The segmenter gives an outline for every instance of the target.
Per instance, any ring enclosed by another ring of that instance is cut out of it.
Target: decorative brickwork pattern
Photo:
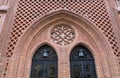
[[[56,44],[63,45],[61,46],[67,45],[71,43],[72,43],[75,38],[75,33],[73,29],[68,25],[63,24],[59,24],[61,25],[58,25],[54,28],[53,29],[51,32],[51,37]]]
[[[3,63],[1,57],[0,60],[0,78],[3,70]]]
[[[2,57],[0,57],[0,78],[1,78],[2,74],[3,76],[3,78],[7,77],[6,76],[6,75],[8,68],[9,60],[5,60],[4,58],[4,61]],[[5,64],[4,65],[4,63],[5,63]]]
[[[58,10],[63,9],[73,12],[82,16],[94,23],[104,34],[108,40],[112,47],[112,48],[114,51],[115,56],[120,57],[120,52],[118,48],[117,42],[115,37],[114,34],[113,28],[111,26],[110,20],[108,14],[104,0],[20,0],[18,6],[16,14],[17,14],[14,21],[14,25],[12,29],[9,43],[8,48],[6,55],[7,57],[11,57],[13,54],[13,50],[14,50],[17,43],[19,39],[19,38],[23,33],[28,26],[36,19],[42,17],[42,16],[54,11]]]
[[[8,60],[7,63],[6,61],[4,68],[5,66],[3,73],[4,71],[3,75],[3,78],[5,78],[6,77],[9,64]]]

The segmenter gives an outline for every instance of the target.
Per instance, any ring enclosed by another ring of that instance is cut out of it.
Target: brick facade
[[[118,12],[115,8],[115,4],[114,0],[111,1],[107,0],[57,0],[59,1],[53,0],[1,0],[0,3],[0,78],[30,78],[31,66],[32,62],[32,58],[37,49],[41,47],[42,45],[46,44],[52,47],[56,52],[58,56],[58,78],[70,78],[70,55],[72,48],[79,44],[83,45],[89,49],[93,55],[95,62],[97,77],[100,78],[120,78],[120,35],[119,16]],[[61,24],[65,24],[71,26],[71,27],[75,33],[75,38],[69,44],[65,45],[58,45],[62,43],[56,44],[55,42],[51,37],[51,32],[56,25],[60,25]]]

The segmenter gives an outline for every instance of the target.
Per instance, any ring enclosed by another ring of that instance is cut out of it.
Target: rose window
[[[71,26],[65,24],[61,24],[56,26],[54,26],[56,27],[52,29],[51,33],[51,37],[56,44],[63,45],[67,45],[71,43],[72,43],[75,38],[75,33],[73,29],[72,30]]]

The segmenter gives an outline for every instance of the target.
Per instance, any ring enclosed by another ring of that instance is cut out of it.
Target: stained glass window
[[[74,47],[70,55],[70,66],[71,74],[71,78],[97,78],[96,72],[95,68],[94,59],[90,51],[85,47],[81,45],[78,45],[80,46],[76,46],[75,49]]]
[[[59,78],[57,77],[58,75],[58,70],[57,66],[58,68],[57,59],[57,55],[53,48],[49,47],[51,46],[43,45],[45,46],[40,47],[36,52],[33,57],[32,62],[31,70],[31,74],[30,78]]]

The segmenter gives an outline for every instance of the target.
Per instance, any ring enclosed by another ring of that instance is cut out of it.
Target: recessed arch
[[[44,46],[48,46],[53,49],[56,54],[57,58],[58,56],[57,51],[55,47],[56,46],[54,46],[48,42],[44,42],[40,43],[36,44],[36,45],[32,51],[34,52],[30,55],[32,55],[31,59],[32,59],[34,55],[37,51],[38,49]]]
[[[56,53],[54,49],[51,47],[47,45],[44,45],[42,46],[37,50],[33,56],[32,61],[31,71],[30,78],[52,78],[50,77],[54,78],[57,78],[58,76],[58,58]]]
[[[94,58],[92,54],[89,50],[89,49],[82,45],[78,45],[76,46],[72,49],[72,50],[70,54],[70,68],[71,78],[97,78],[96,71],[95,63],[94,62]]]
[[[90,46],[88,46],[90,45],[84,42],[79,42],[77,43],[73,46],[72,47],[70,50],[70,53],[69,57],[71,54],[73,49],[78,46],[82,46],[89,50],[90,54],[94,57],[92,58],[95,58],[96,55],[92,47]],[[94,60],[95,60],[96,59],[94,59]]]
[[[35,36],[36,38],[40,38],[41,34],[40,36],[39,33],[42,33],[41,30],[45,30],[45,28],[49,28],[51,24],[52,23],[56,23],[56,21],[61,21],[68,20],[70,24],[70,22],[71,22],[78,25],[80,28],[83,24],[85,27],[83,27],[84,31],[85,31],[90,35],[87,37],[92,37],[90,38],[94,41],[92,45],[95,44],[96,46],[94,50],[95,50],[94,53],[96,50],[96,54],[95,56],[98,61],[99,60],[99,61],[98,63],[96,60],[98,75],[99,77],[103,78],[107,77],[104,75],[100,75],[103,74],[104,69],[102,69],[104,66],[102,65],[102,61],[107,61],[107,62],[105,62],[107,66],[108,64],[108,62],[105,56],[108,56],[109,52],[110,53],[107,49],[110,49],[106,39],[103,35],[95,25],[88,21],[86,20],[88,19],[84,19],[80,16],[74,16],[77,14],[67,12],[67,13],[63,11],[59,11],[58,13],[52,14],[48,16],[38,19],[32,24],[30,26],[24,33],[23,31],[23,34],[20,39],[18,43],[14,52],[17,52],[14,55],[15,58],[17,57],[19,59],[15,59],[13,61],[15,62],[17,60],[17,64],[16,65],[20,64],[19,65],[18,67],[15,67],[15,69],[19,69],[18,71],[15,70],[14,73],[17,72],[17,77],[22,76],[18,73],[20,73],[21,69],[27,74],[23,77],[29,78],[31,67],[30,69],[31,64],[31,60],[30,60],[32,57],[36,49],[40,44],[46,42],[45,40],[41,41],[38,44],[37,42],[37,46],[35,45],[33,44],[35,40]],[[105,59],[100,60],[98,59],[102,58],[101,57],[97,58],[98,55],[99,57],[99,53],[104,54],[106,55],[103,56],[101,56]],[[108,45],[106,49],[104,50],[104,48],[100,45],[103,44],[104,44]],[[107,73],[111,73],[110,72],[109,66],[105,68],[107,70],[109,70],[105,72]],[[26,58],[20,59],[21,57],[25,56],[26,56]],[[25,62],[27,62],[27,66],[29,67],[26,67]],[[36,37],[37,34],[40,37]],[[32,46],[30,45],[34,45],[35,46]],[[25,45],[23,46],[20,45]],[[100,49],[101,49],[101,51],[99,50]],[[101,66],[98,65],[100,64]],[[30,72],[28,73],[25,72]],[[55,44],[54,46],[56,46]],[[94,47],[93,45],[92,47]],[[93,50],[92,48],[91,50]],[[95,41],[96,40],[98,41]],[[48,42],[49,44],[49,41]],[[20,46],[22,47],[19,47]],[[99,49],[98,48],[99,47]]]
[[[92,58],[94,58],[94,56],[92,52],[90,51],[92,51],[91,48],[86,44],[81,42],[77,44],[72,48],[71,47],[70,55],[71,55],[73,50],[77,47],[86,49],[88,51],[89,55],[91,55]]]

